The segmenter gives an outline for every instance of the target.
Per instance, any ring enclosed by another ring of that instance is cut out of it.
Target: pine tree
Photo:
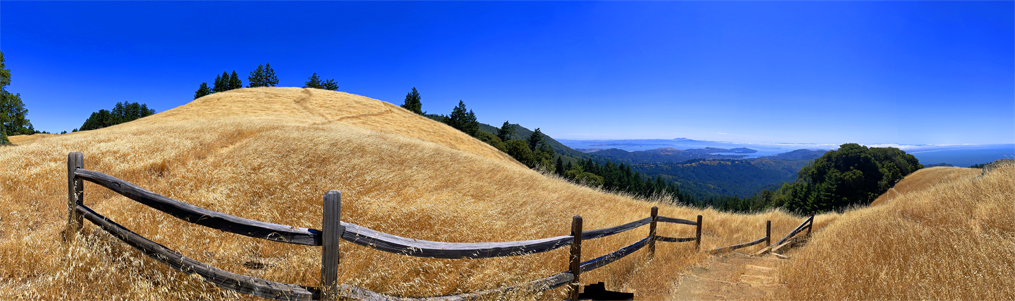
[[[265,64],[264,75],[264,86],[266,86],[275,87],[278,83],[278,79],[275,74],[273,70],[270,66],[270,64]]]
[[[558,175],[562,176],[564,173],[564,164],[562,160],[562,157],[558,157],[556,162],[555,169],[555,173]]]
[[[231,90],[229,80],[229,75],[225,70],[221,76],[221,84],[223,88],[222,92],[226,91]]]
[[[228,79],[223,79],[221,75],[217,75],[212,88],[212,93],[224,92],[228,90]]]
[[[517,125],[511,124],[510,125],[509,121],[505,121],[502,126],[498,131],[498,136],[501,140],[505,142],[511,139],[514,134],[516,129],[517,129]]]
[[[454,108],[449,118],[449,125],[471,136],[475,135],[479,128],[479,124],[474,114],[471,110],[467,111],[463,101],[460,100],[459,105]]]
[[[195,93],[194,99],[197,99],[204,96],[211,94],[211,92],[206,82],[203,82]]]
[[[326,81],[322,82],[315,72],[308,80],[305,84],[303,88],[313,88],[330,90],[335,91],[338,89],[338,85],[333,79],[329,79]]]
[[[421,110],[422,103],[421,105],[421,97],[414,86],[411,91],[406,96],[404,102],[401,107],[420,115],[426,114]]]
[[[229,78],[228,85],[229,90],[235,89],[239,89],[243,87],[242,81],[238,78],[238,75],[235,70],[233,70]]]
[[[303,88],[316,88],[320,89],[322,88],[322,84],[320,79],[316,73],[313,73],[313,75],[307,79],[309,80],[304,84]]]
[[[529,136],[528,142],[530,149],[537,149],[538,143],[542,143],[544,136],[539,128],[536,128],[532,135]]]
[[[264,84],[265,80],[265,73],[263,65],[259,65],[255,71],[252,71],[248,77],[248,87],[252,88],[257,87],[262,87],[267,85]]]

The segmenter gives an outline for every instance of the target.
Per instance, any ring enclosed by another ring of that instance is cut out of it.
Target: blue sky
[[[91,113],[122,101],[143,102],[160,112],[188,103],[201,82],[211,82],[224,71],[237,71],[243,80],[258,64],[271,63],[283,86],[301,86],[312,73],[338,81],[340,90],[399,104],[413,86],[421,92],[424,111],[446,114],[462,99],[482,122],[500,126],[506,119],[562,139],[610,139],[685,138],[739,142],[951,144],[1013,143],[1015,136],[1015,8],[1013,2],[289,2],[33,2],[3,1],[0,5],[0,46],[12,75],[11,92],[20,93],[36,129],[56,132],[78,128]]]

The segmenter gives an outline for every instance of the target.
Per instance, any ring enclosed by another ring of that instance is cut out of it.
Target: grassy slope
[[[1015,268],[1015,193],[1015,165],[1008,164],[996,169],[979,178],[980,169],[941,167],[920,170],[907,177],[897,185],[898,193],[892,192],[877,201],[878,205],[846,212],[840,216],[825,215],[825,227],[783,267],[781,280],[788,283],[788,289],[778,299],[827,300],[863,300],[940,299],[967,300],[1012,300],[1015,296],[1011,273]]]
[[[231,299],[237,296],[165,267],[89,225],[66,245],[59,235],[66,222],[66,155],[77,150],[85,154],[85,167],[127,180],[147,189],[195,205],[242,217],[301,227],[320,228],[322,194],[333,188],[343,191],[343,220],[397,235],[421,239],[455,242],[526,240],[568,234],[572,215],[583,215],[587,230],[617,225],[647,216],[652,204],[580,186],[527,169],[499,151],[449,127],[383,102],[345,93],[300,88],[252,88],[213,94],[160,114],[103,129],[55,136],[0,150],[0,228],[0,299]],[[229,271],[282,282],[316,286],[320,271],[320,249],[263,241],[191,225],[87,183],[85,187],[85,205],[138,233],[191,257]],[[413,258],[385,253],[343,242],[340,281],[381,292],[404,296],[434,296],[510,285],[566,270],[566,250],[508,258],[472,260],[444,260]],[[703,260],[704,255],[693,253],[693,244],[659,244],[653,264],[648,266],[643,252],[582,276],[583,283],[605,281],[610,289],[638,292],[639,296],[665,295],[680,271]],[[660,215],[689,219],[704,214],[703,249],[756,239],[767,219],[772,219],[774,233],[787,233],[801,218],[778,212],[746,216],[660,205]],[[602,255],[642,238],[649,230],[642,228],[627,233],[590,241],[583,247],[585,259]],[[659,234],[683,238],[693,234],[693,226],[660,225]],[[561,288],[537,299],[560,299]],[[248,261],[267,265],[262,269],[246,268]]]

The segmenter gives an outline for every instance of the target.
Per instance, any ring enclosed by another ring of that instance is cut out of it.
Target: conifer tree
[[[414,86],[411,91],[407,94],[403,104],[402,103],[401,107],[420,115],[426,114],[421,110],[422,103],[421,105],[421,97]]]
[[[448,124],[453,127],[473,137],[480,127],[473,111],[469,110],[467,112],[463,101],[460,100],[459,105],[454,108],[449,118]]]
[[[221,79],[223,90],[222,89],[223,93],[225,91],[231,90],[230,85],[229,79],[229,75],[225,70],[221,76]]]
[[[517,130],[517,125],[511,124],[510,125],[509,121],[505,121],[502,126],[498,131],[498,136],[502,141],[507,142],[514,135],[516,128]]]
[[[263,65],[259,65],[255,71],[252,71],[248,77],[248,87],[252,88],[266,86],[264,83],[265,79],[265,73]]]
[[[211,94],[211,92],[206,82],[203,82],[195,93],[194,99],[197,99],[204,96]]]
[[[528,142],[530,149],[537,149],[538,143],[542,143],[544,136],[539,128],[536,128],[534,132],[530,136],[528,140]]]
[[[333,79],[329,79],[326,81],[322,82],[320,78],[315,72],[311,77],[308,78],[308,81],[304,84],[303,88],[313,88],[330,90],[335,91],[338,89],[338,85],[334,81]]]
[[[313,73],[313,75],[307,79],[309,80],[304,84],[303,88],[316,88],[320,89],[322,85],[322,83],[320,79],[316,73]]]
[[[266,63],[265,65],[264,72],[264,86],[266,86],[275,87],[278,83],[278,79],[270,66],[271,65]]]
[[[213,85],[211,89],[211,93],[215,93],[224,91],[224,85],[223,87],[221,77],[220,75],[216,75],[216,77],[214,81],[213,80]]]
[[[228,89],[230,90],[235,89],[239,89],[243,87],[242,81],[238,78],[238,75],[235,70],[233,70],[229,78],[228,85]]]

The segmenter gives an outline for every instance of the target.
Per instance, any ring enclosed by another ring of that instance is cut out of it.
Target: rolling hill
[[[909,300],[932,299],[967,300],[1005,300],[1015,298],[1015,289],[1012,285],[1011,271],[1015,269],[1015,175],[1015,165],[1008,161],[985,173],[979,169],[948,167],[937,167],[918,170],[900,181],[894,189],[878,198],[873,206],[853,209],[842,214],[826,214],[826,224],[781,270],[780,282],[787,283],[787,290],[780,292],[774,299],[825,300]]]
[[[731,214],[647,202],[578,185],[528,169],[505,154],[465,134],[391,104],[361,96],[324,90],[292,88],[247,88],[212,94],[165,112],[102,129],[36,138],[20,145],[0,148],[0,205],[6,209],[0,211],[0,299],[104,299],[161,300],[230,299],[242,297],[159,264],[88,223],[81,234],[64,243],[60,237],[67,218],[66,158],[69,152],[84,152],[84,167],[126,180],[146,189],[197,206],[245,218],[300,227],[321,229],[322,194],[333,189],[342,191],[342,221],[405,237],[446,242],[474,242],[527,240],[569,234],[571,216],[583,215],[586,230],[618,225],[646,217],[652,206],[660,206],[660,215],[690,219],[701,213],[706,220],[701,247],[712,248],[755,239],[765,220],[772,220],[774,233],[788,233],[802,218],[778,211],[752,215]],[[228,271],[286,283],[317,286],[320,273],[320,249],[258,240],[189,224],[87,182],[83,204],[135,232],[190,257]],[[524,256],[474,260],[426,259],[390,254],[343,242],[339,282],[397,296],[437,296],[511,285],[566,270],[566,249]],[[582,276],[582,283],[607,282],[607,289],[637,292],[641,296],[666,296],[679,272],[705,259],[688,244],[660,244],[650,266],[642,252]],[[649,229],[641,229],[587,242],[582,248],[585,258],[600,256],[643,238]],[[659,233],[676,237],[692,236],[693,226],[661,225]],[[562,288],[530,299],[560,300]]]

